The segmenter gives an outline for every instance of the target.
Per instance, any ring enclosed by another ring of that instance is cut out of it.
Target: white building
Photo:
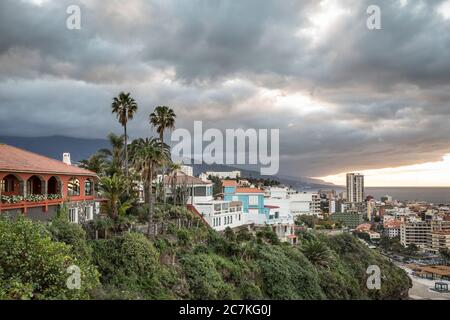
[[[336,201],[335,199],[331,199],[330,201],[329,199],[329,214],[334,214],[336,211]]]
[[[179,171],[175,176],[169,177],[165,177],[166,187],[166,192],[168,196],[173,196],[172,194],[174,187],[181,189],[185,196],[187,205],[190,210],[198,214],[210,226],[217,231],[224,231],[227,227],[234,228],[239,227],[248,223],[242,207],[242,203],[238,201],[215,201],[212,193],[213,183],[209,181],[202,181],[201,179],[187,175],[183,172]]]
[[[182,165],[181,168],[181,172],[182,172],[187,175],[189,176],[193,176],[193,168],[192,166]]]
[[[388,219],[383,222],[384,227],[384,233],[388,238],[392,238],[399,237],[401,232],[401,229],[402,221],[395,219]]]
[[[217,231],[224,231],[227,227],[234,228],[247,224],[246,220],[246,216],[242,210],[242,202],[214,201],[210,201],[208,202],[198,202],[193,205],[198,212],[206,221],[211,227]]]
[[[348,173],[346,177],[347,178],[346,189],[347,197],[347,201],[351,203],[360,203],[364,202],[364,176],[360,174],[356,173]]]
[[[308,193],[298,193],[289,195],[290,205],[290,210],[294,216],[299,215],[314,215],[318,216],[322,214],[321,207],[320,209],[321,201],[319,193]]]
[[[205,173],[206,177],[212,176],[217,177],[221,179],[236,179],[240,177],[241,176],[241,172],[237,170],[234,171],[224,172],[208,171]]]

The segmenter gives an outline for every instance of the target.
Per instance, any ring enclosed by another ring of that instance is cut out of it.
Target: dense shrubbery
[[[5,219],[0,219],[0,299],[86,299],[90,297],[89,293],[91,289],[98,286],[98,274],[95,267],[75,253],[73,247],[62,242],[53,241],[49,232],[44,226],[26,219],[21,218],[16,221]],[[70,290],[66,284],[68,277],[67,268],[76,264],[81,270],[81,281],[83,285],[80,290]]]
[[[329,237],[309,232],[300,235],[299,245],[294,247],[277,241],[270,229],[265,228],[254,234],[245,229],[238,231],[228,230],[222,235],[196,223],[180,223],[178,214],[163,233],[150,241],[141,233],[126,232],[111,239],[87,240],[83,228],[56,217],[48,227],[22,219],[16,221],[0,220],[0,297],[11,299],[31,298],[36,299],[60,298],[69,299],[87,298],[106,299],[390,299],[401,298],[408,290],[410,283],[407,275],[377,253],[363,246],[351,234]],[[78,264],[82,270],[82,290],[68,290],[64,284],[67,278],[66,267],[72,264]],[[382,273],[382,288],[378,291],[369,291],[366,287],[366,268],[373,264],[380,266]]]

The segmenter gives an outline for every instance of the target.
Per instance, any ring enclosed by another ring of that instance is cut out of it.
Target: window
[[[85,196],[92,196],[93,194],[93,184],[91,180],[89,179],[85,181]]]
[[[249,196],[249,205],[258,205],[259,203],[259,197],[257,196]]]
[[[79,196],[80,194],[80,183],[78,179],[73,178],[69,180],[68,185],[68,196]]]
[[[87,221],[93,220],[94,216],[93,218],[94,213],[93,215],[93,208],[94,210],[93,206],[89,206],[85,207],[85,216]]]
[[[78,223],[78,209],[76,208],[72,208],[70,209],[69,210],[69,221],[72,223]]]
[[[15,182],[18,180],[12,175],[8,175],[8,176],[1,180],[0,183],[0,190],[2,193],[5,192],[9,193],[15,191]]]
[[[203,197],[207,196],[207,188],[205,187],[194,187],[194,196],[197,197]]]

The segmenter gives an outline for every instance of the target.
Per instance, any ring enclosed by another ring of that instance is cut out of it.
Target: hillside
[[[160,211],[164,227],[159,229],[158,235],[148,239],[143,234],[134,232],[112,233],[106,238],[95,240],[87,225],[87,233],[78,225],[71,224],[61,218],[55,219],[51,225],[45,226],[22,218],[17,221],[0,219],[0,231],[3,239],[0,243],[0,277],[0,299],[150,299],[195,299],[206,300],[229,299],[321,300],[398,299],[406,298],[411,283],[405,272],[388,261],[378,253],[367,248],[351,235],[342,235],[330,237],[308,232],[299,233],[299,245],[295,246],[281,243],[269,228],[262,228],[255,233],[243,229],[236,232],[229,230],[222,234],[211,230],[184,208],[166,207]],[[81,268],[83,285],[81,290],[67,290],[65,284],[66,278],[64,268],[74,263]],[[382,273],[381,290],[369,290],[366,285],[367,277],[366,271],[369,265],[378,265]],[[91,227],[98,226],[98,222],[93,222]],[[29,258],[25,260],[21,259],[24,254]],[[31,269],[34,276],[28,276]],[[24,246],[24,236],[27,240]]]

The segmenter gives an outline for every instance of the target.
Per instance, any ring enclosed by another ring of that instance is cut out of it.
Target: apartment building
[[[450,250],[450,231],[446,230],[448,231],[433,231],[431,234],[431,250],[435,252],[438,252],[443,249],[447,249]]]
[[[431,220],[418,220],[414,219],[407,221],[401,225],[400,234],[400,240],[402,245],[406,247],[412,244],[414,244],[422,248],[435,252],[439,252],[439,250],[445,248],[450,249],[450,222],[446,216],[434,215]]]
[[[356,173],[348,173],[346,177],[346,198],[348,202],[353,203],[360,203],[364,202],[365,198],[364,197],[364,176],[360,174]]]
[[[412,220],[401,225],[400,232],[400,241],[403,246],[407,247],[413,244],[417,245],[418,247],[425,248],[430,246],[431,238],[430,240],[431,230],[431,223],[426,221]]]

